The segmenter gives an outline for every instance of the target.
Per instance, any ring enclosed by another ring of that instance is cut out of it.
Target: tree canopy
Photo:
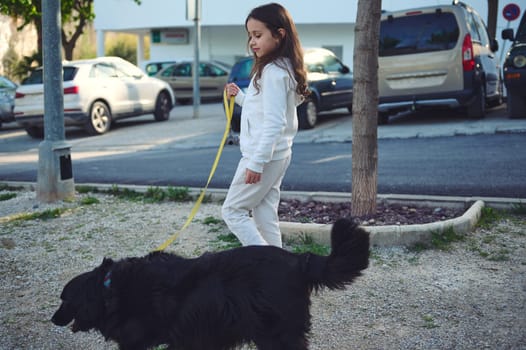
[[[73,51],[77,41],[84,31],[86,25],[94,19],[95,15],[93,11],[93,6],[94,0],[61,0],[61,15],[62,25],[61,36],[65,59],[70,60],[73,58]],[[42,6],[43,0],[2,0],[0,3],[0,13],[1,13],[13,18],[22,19],[22,24],[17,28],[20,29],[34,23],[37,33],[38,46],[37,53],[34,58],[41,64],[42,62]],[[133,0],[136,4],[141,5],[141,0]]]

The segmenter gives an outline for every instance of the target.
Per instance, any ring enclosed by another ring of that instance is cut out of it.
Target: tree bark
[[[377,143],[378,101],[378,52],[381,9],[381,0],[358,0],[357,17],[355,28],[355,40],[353,61],[354,81],[353,91],[352,142],[352,197],[351,214],[355,216],[374,215],[376,210],[378,149]]]

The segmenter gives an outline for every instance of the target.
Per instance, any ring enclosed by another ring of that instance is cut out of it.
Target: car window
[[[380,33],[379,56],[390,56],[417,53],[428,52],[451,49],[456,45],[459,35],[459,28],[454,14],[449,12],[443,13],[428,13],[416,15],[395,17],[391,16],[381,22]]]
[[[171,76],[190,77],[192,74],[192,65],[186,63],[174,66]]]
[[[480,17],[476,14],[475,13],[471,13],[472,17],[473,15],[475,25],[479,34],[480,41],[483,46],[489,46],[490,42],[489,43],[489,38],[486,27],[484,23]]]
[[[153,63],[149,63],[145,66],[145,70],[148,75],[152,76],[154,75],[164,68],[174,64],[176,62],[157,62]]]
[[[144,74],[141,69],[134,65],[124,60],[121,61],[113,62],[112,63],[116,69],[118,77],[140,77]]]
[[[173,75],[174,75],[174,70],[175,70],[177,66],[175,65],[171,65],[173,66],[170,66],[161,71],[160,75],[164,77],[169,77]]]
[[[342,73],[344,69],[343,65],[339,59],[335,56],[326,54],[321,54],[315,52],[305,55],[304,60],[305,66],[308,72],[313,73]]]
[[[237,62],[233,67],[230,75],[232,80],[245,79],[246,79],[250,78],[250,74],[252,69],[253,63],[253,59],[247,59]]]
[[[207,72],[208,76],[216,77],[221,76],[225,76],[229,73],[219,67],[214,65],[206,65],[207,69],[206,74]]]
[[[93,66],[90,72],[90,77],[99,78],[107,78],[115,77],[119,76],[114,66],[106,63],[98,63]]]
[[[479,29],[475,20],[472,13],[470,12],[467,17],[468,26],[469,32],[470,32],[472,41],[476,41],[477,42],[482,43],[482,40],[479,31]]]
[[[30,76],[24,79],[21,83],[21,85],[43,84],[43,70],[44,69],[40,68],[39,69],[33,70],[30,75]],[[78,70],[78,68],[70,66],[66,66],[68,67],[63,67],[63,81],[69,81],[73,80]]]

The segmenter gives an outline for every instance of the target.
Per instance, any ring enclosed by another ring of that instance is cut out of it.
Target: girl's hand
[[[240,89],[235,83],[229,83],[225,85],[225,88],[229,97],[235,96],[239,93]]]
[[[254,184],[258,183],[261,179],[261,173],[258,173],[251,170],[250,169],[246,169],[245,178],[245,183],[248,184]]]

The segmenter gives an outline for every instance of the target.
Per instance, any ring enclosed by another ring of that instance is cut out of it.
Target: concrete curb
[[[374,246],[384,247],[393,246],[413,246],[418,243],[430,243],[433,233],[441,233],[449,229],[453,229],[458,234],[466,234],[474,228],[480,218],[484,202],[478,199],[462,216],[444,221],[430,223],[426,224],[404,225],[368,226],[362,226],[370,233],[371,243]],[[332,225],[326,224],[301,223],[287,222],[281,222],[280,226],[283,236],[290,239],[294,239],[302,235],[310,236],[316,243],[330,245],[330,232]]]
[[[466,234],[474,228],[480,218],[482,209],[486,206],[498,209],[509,209],[516,205],[526,204],[526,199],[514,198],[472,197],[438,196],[408,195],[386,194],[388,195],[378,195],[378,200],[387,203],[402,203],[406,205],[467,208],[466,212],[462,216],[448,220],[424,224],[406,225],[364,226],[366,230],[371,233],[371,245],[380,247],[399,246],[412,246],[418,243],[429,243],[433,233],[441,233],[451,228],[458,234]],[[296,239],[300,236],[309,236],[318,244],[330,245],[330,232],[332,225],[327,224],[280,222],[280,228],[284,237],[290,239]],[[351,194],[340,192],[308,192],[282,191],[282,199],[296,199],[304,201],[314,200],[324,202],[335,202],[350,201]],[[208,189],[207,192],[213,201],[222,201],[226,194],[226,189]],[[0,182],[12,187],[20,187],[30,190],[36,190],[36,184],[25,182],[1,181]],[[77,183],[76,186],[87,186],[102,190],[108,190],[115,186],[114,184]],[[135,185],[116,185],[121,189],[125,188],[143,193],[153,186]],[[200,194],[201,188],[189,188],[189,194],[196,196]],[[167,186],[158,186],[162,188]]]

